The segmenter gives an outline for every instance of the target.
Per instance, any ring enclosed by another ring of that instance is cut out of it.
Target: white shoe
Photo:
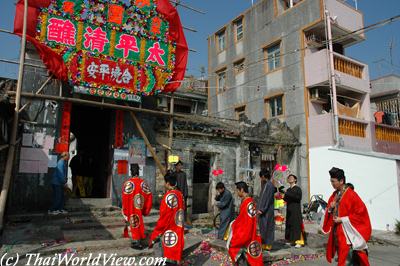
[[[59,213],[64,214],[68,214],[68,211],[64,209],[62,210],[60,210]]]
[[[60,211],[56,210],[54,211],[48,211],[48,214],[51,215],[56,215],[60,214]]]
[[[301,248],[303,246],[299,244],[297,244],[296,243],[295,248]]]

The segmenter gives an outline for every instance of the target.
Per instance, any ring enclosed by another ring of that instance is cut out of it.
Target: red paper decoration
[[[69,102],[64,102],[61,123],[61,127],[60,131],[59,140],[57,144],[56,143],[55,151],[60,153],[69,151],[70,130],[71,114],[72,104]]]
[[[117,163],[117,172],[119,175],[123,175],[128,173],[128,161],[124,160],[118,160]]]
[[[114,143],[115,148],[119,148],[123,146],[123,136],[124,118],[124,114],[122,110],[117,110],[116,112],[116,116],[115,135],[115,145]]]

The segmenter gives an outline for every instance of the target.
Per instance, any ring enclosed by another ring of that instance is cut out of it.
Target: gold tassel
[[[110,45],[109,54],[110,56],[114,56],[115,47],[116,37],[116,32],[114,29],[111,33],[110,40]]]
[[[143,63],[145,62],[145,57],[146,45],[146,41],[145,39],[141,39],[140,46],[140,62]]]
[[[78,51],[82,49],[82,45],[83,29],[84,25],[83,22],[79,22],[78,24],[77,39],[76,47]]]
[[[42,22],[41,26],[40,39],[41,42],[44,42],[46,37],[47,29],[47,14],[43,14],[41,18],[41,24]]]

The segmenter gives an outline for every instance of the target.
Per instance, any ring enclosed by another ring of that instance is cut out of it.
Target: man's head
[[[165,187],[167,190],[172,189],[176,186],[177,182],[176,177],[172,171],[168,170],[165,176],[164,175]]]
[[[180,172],[182,170],[183,166],[182,160],[181,162],[180,160],[175,164],[175,168],[177,172]]]
[[[293,175],[295,174],[290,174],[287,179],[288,183],[291,184],[297,184],[297,176]]]
[[[261,180],[266,181],[264,180],[269,180],[271,179],[271,175],[269,171],[270,170],[265,169],[261,169],[260,173],[259,174],[259,175],[261,179]]]
[[[216,186],[216,190],[221,194],[223,191],[224,193],[225,188],[224,184],[222,182],[218,182]]]
[[[238,196],[241,198],[242,198],[246,197],[249,192],[248,186],[245,182],[241,181],[236,183],[235,183],[237,191]]]
[[[61,159],[65,160],[66,161],[70,160],[69,159],[69,152],[62,152],[61,155]]]
[[[342,189],[346,182],[346,180],[345,175],[343,170],[335,167],[334,167],[330,170],[329,171],[332,187],[336,190]]]
[[[131,164],[130,167],[131,176],[139,176],[139,165],[137,164]]]

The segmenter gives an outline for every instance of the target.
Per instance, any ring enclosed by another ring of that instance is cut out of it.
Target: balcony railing
[[[348,74],[355,77],[360,78],[362,78],[363,70],[363,66],[335,55],[334,58],[334,66],[335,70],[339,71],[343,73]]]
[[[367,124],[365,123],[359,122],[352,120],[341,118],[339,118],[339,134],[357,137],[365,138],[366,136],[366,130]]]
[[[380,141],[386,141],[391,142],[400,143],[400,128],[396,128],[388,126],[380,125],[376,124],[375,127],[375,129],[376,139]]]

